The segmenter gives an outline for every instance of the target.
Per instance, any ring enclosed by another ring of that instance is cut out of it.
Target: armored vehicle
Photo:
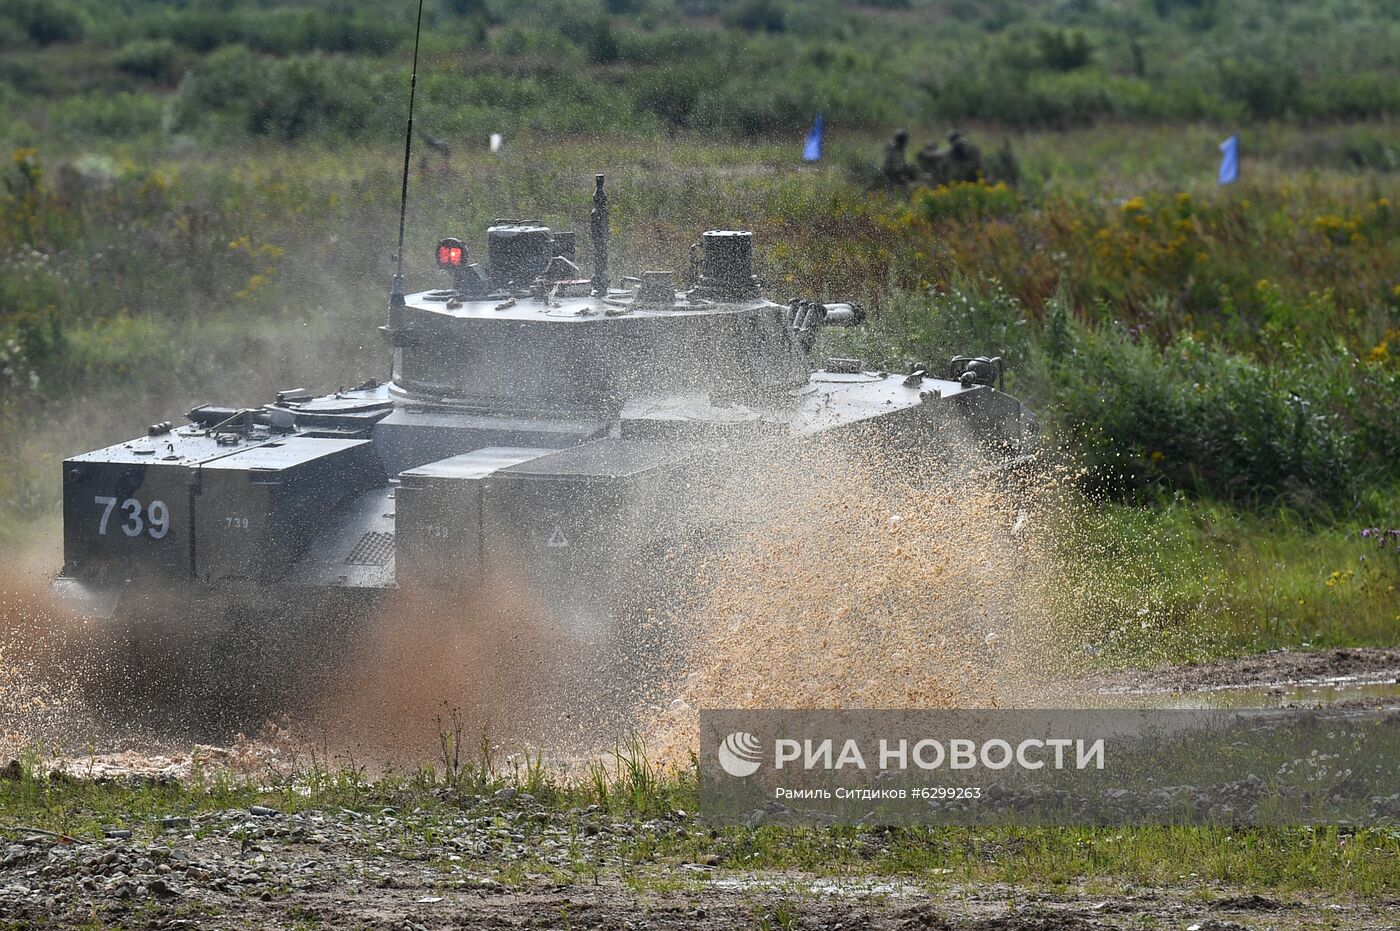
[[[405,294],[397,276],[382,334],[393,359],[389,376],[325,394],[287,389],[257,408],[199,405],[182,424],[156,423],[142,437],[67,459],[63,464],[64,564],[58,586],[103,613],[118,612],[137,627],[157,599],[180,620],[216,612],[244,628],[285,621],[291,605],[310,606],[343,622],[388,590],[471,592],[491,565],[511,567],[511,577],[545,603],[588,607],[574,632],[583,643],[610,637],[617,590],[655,572],[648,559],[697,527],[677,511],[726,481],[727,467],[763,443],[878,428],[906,442],[933,444],[961,424],[965,435],[1015,453],[1033,437],[1036,421],[1020,402],[1000,390],[1001,360],[970,357],[900,373],[872,371],[856,359],[812,359],[821,327],[857,327],[865,317],[858,304],[769,299],[754,268],[754,237],[747,231],[711,230],[701,235],[687,288],[665,269],[614,283],[609,274],[607,193],[598,174],[591,218],[591,274],[581,273],[574,235],[527,220],[497,220],[486,230],[483,253],[462,239],[443,239],[436,248],[442,286]]]

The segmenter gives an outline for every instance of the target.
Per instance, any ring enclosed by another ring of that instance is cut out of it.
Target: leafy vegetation
[[[1120,120],[1143,122],[1368,119],[1400,115],[1400,83],[1396,79],[1400,24],[1386,0],[1320,4],[1178,0],[1081,0],[1043,4],[926,0],[855,5],[835,0],[527,0],[429,0],[422,119],[439,134],[606,131],[647,135],[687,130],[757,137],[796,131],[822,109],[830,126],[846,129],[974,120],[1026,128],[1066,128]],[[282,138],[289,132],[332,139],[379,137],[386,100],[377,82],[345,82],[348,67],[400,77],[415,6],[291,0],[165,4],[154,0],[5,0],[0,5],[0,46],[56,48],[81,43],[88,65],[72,84],[51,78],[31,55],[20,54],[0,75],[0,88],[38,85],[39,99],[0,97],[11,117],[42,133],[42,111],[51,99],[101,90],[165,88],[182,73],[190,79],[177,94],[181,131],[208,138],[229,131]],[[292,121],[247,119],[239,96],[208,96],[233,66],[267,68],[296,97],[300,84],[337,90],[302,97],[303,117]]]

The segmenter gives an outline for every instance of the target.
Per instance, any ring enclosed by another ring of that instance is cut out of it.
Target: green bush
[[[699,33],[685,28],[671,28],[648,32],[633,30],[621,31],[618,35],[620,60],[636,64],[657,65],[669,69],[682,60],[701,58],[713,54],[720,45],[720,37],[711,33]],[[656,75],[653,71],[639,85],[643,92]],[[692,84],[700,84],[692,73],[690,80]]]
[[[258,51],[283,55],[309,52],[383,54],[396,48],[411,36],[411,23],[373,10],[276,8],[262,9],[242,7],[224,10],[210,9],[161,9],[140,19],[135,27],[141,35],[169,40],[183,47],[203,54],[225,46],[243,45]]]
[[[1219,83],[1227,100],[1236,102],[1243,107],[1244,115],[1257,120],[1277,119],[1297,110],[1302,88],[1302,77],[1291,63],[1285,60],[1272,60],[1251,57],[1244,59],[1223,61],[1219,68]]]
[[[1311,77],[1302,87],[1296,107],[1302,115],[1325,118],[1356,119],[1369,119],[1400,112],[1400,85],[1392,75],[1380,73],[1353,73],[1339,71]],[[1298,92],[1296,81],[1292,87]]]
[[[270,59],[259,56],[242,47],[220,50],[183,80],[172,104],[171,127],[174,131],[234,132],[289,141],[310,137],[357,139],[370,127],[381,127],[387,117],[382,108],[392,104],[384,88],[385,76],[361,61],[317,55]]]
[[[73,42],[83,38],[86,28],[86,20],[80,8],[67,0],[0,0],[0,19],[8,19],[14,23],[36,44],[44,46],[57,42]]]
[[[750,32],[783,32],[787,25],[787,10],[779,0],[741,0],[723,12],[722,18],[726,25]]]
[[[157,82],[167,82],[175,77],[177,70],[177,52],[175,44],[167,39],[139,40],[126,44],[113,55],[112,62],[117,69],[132,76]]]
[[[617,61],[621,55],[618,41],[613,31],[610,18],[600,17],[595,21],[586,41],[585,48],[588,61],[595,64],[607,64]]]
[[[60,362],[65,355],[66,337],[63,315],[59,308],[63,304],[61,279],[42,265],[27,263],[19,266],[12,265],[5,275],[0,275],[0,347],[4,347],[0,385],[8,383],[12,388],[23,389],[37,386],[40,372],[50,369]]]
[[[236,43],[236,36],[240,31],[235,28],[233,19],[229,16],[208,10],[194,10],[177,13],[172,13],[148,27],[153,35],[170,39],[181,46],[202,54],[210,52],[223,45]]]
[[[749,140],[777,132],[793,132],[807,126],[817,108],[808,88],[775,84],[756,85],[746,77],[740,77],[718,87],[701,93],[697,101],[691,125],[712,132],[736,134]]]
[[[1051,340],[1040,391],[1053,400],[1062,438],[1088,469],[1088,484],[1097,491],[1130,496],[1154,489],[1184,489],[1237,503],[1281,505],[1313,512],[1354,502],[1365,488],[1400,478],[1400,430],[1393,412],[1400,407],[1400,373],[1365,363],[1339,349],[1265,364],[1182,336],[1163,348],[1131,331],[1109,327],[1075,330],[1068,339]]]
[[[1064,30],[1043,30],[1037,37],[1040,64],[1047,68],[1058,71],[1072,71],[1088,65],[1093,53],[1093,48],[1084,32],[1077,30],[1071,32]]]
[[[125,139],[133,139],[160,130],[163,113],[163,105],[160,99],[150,94],[119,93],[115,94],[96,93],[88,95],[69,97],[50,110],[52,122],[60,134],[69,138],[81,138],[91,136]]]
[[[857,347],[865,354],[873,354],[894,370],[910,365],[918,365],[942,378],[952,357],[960,355],[1002,356],[1012,373],[1026,370],[1030,359],[1031,335],[1024,307],[996,281],[979,283],[957,282],[950,289],[919,292],[895,291],[872,314],[870,328],[878,345]]]
[[[655,78],[639,91],[634,105],[639,112],[656,117],[669,128],[674,130],[689,126],[699,95],[699,88],[691,73],[678,69],[666,69],[658,73]]]
[[[5,16],[0,15],[0,48],[11,48],[20,46],[26,43],[29,38],[28,31],[20,24]]]
[[[444,6],[454,15],[470,19],[489,18],[491,12],[486,0],[444,0]]]

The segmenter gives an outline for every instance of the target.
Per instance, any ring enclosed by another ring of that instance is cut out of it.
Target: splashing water
[[[322,667],[284,711],[293,732],[332,755],[422,761],[434,757],[441,717],[460,713],[466,735],[566,756],[607,751],[636,731],[657,758],[683,761],[696,740],[699,708],[989,706],[1035,702],[1040,686],[1073,655],[1046,606],[1058,566],[1046,512],[1062,478],[1041,472],[987,470],[974,458],[949,464],[874,441],[774,442],[678,485],[663,504],[679,541],[662,556],[636,556],[631,569],[591,593],[588,610],[610,612],[602,639],[580,640],[560,596],[498,573],[473,592],[444,597],[410,591],[388,596],[314,654]],[[138,721],[112,721],[91,710],[86,685],[107,675],[114,627],[69,615],[50,602],[35,575],[0,598],[6,632],[0,642],[0,729],[9,748],[42,742],[155,752],[191,746],[188,729],[173,737]],[[229,734],[192,735],[227,741]]]
[[[757,516],[730,546],[702,561],[702,584],[677,621],[690,647],[669,701],[650,707],[649,741],[664,757],[682,758],[697,736],[699,708],[890,708],[995,706],[1035,701],[1041,686],[1068,657],[1045,608],[1046,587],[1053,582],[1055,559],[1036,525],[1054,484],[1045,474],[981,471],[966,465],[941,470],[931,461],[876,447],[825,443],[796,450],[747,476],[725,508]]]

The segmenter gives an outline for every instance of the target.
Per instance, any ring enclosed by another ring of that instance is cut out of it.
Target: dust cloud
[[[977,456],[956,456],[956,437],[936,451],[907,449],[875,436],[832,441],[773,441],[701,462],[659,502],[658,539],[623,541],[622,551],[589,578],[556,590],[494,565],[470,591],[401,591],[358,603],[277,606],[299,616],[279,621],[284,638],[224,637],[198,654],[171,652],[175,629],[207,622],[181,603],[144,603],[163,616],[121,623],[78,617],[54,603],[34,565],[0,582],[0,753],[37,747],[101,755],[106,767],[178,766],[198,761],[292,759],[294,744],[324,760],[412,765],[437,759],[441,732],[455,727],[469,744],[569,758],[607,752],[635,734],[659,761],[683,762],[696,741],[700,708],[992,707],[1034,704],[1073,657],[1072,639],[1052,621],[1048,593],[1056,583],[1053,503],[1062,481],[1041,468],[993,469]],[[168,677],[139,712],[111,697],[134,687],[133,678]],[[143,641],[166,653],[156,664],[128,665]]]

